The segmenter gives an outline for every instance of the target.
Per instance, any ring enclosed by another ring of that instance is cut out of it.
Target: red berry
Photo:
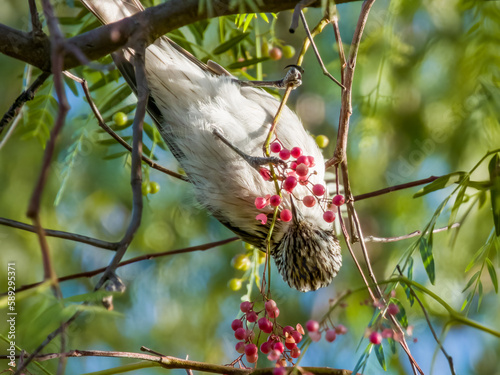
[[[253,363],[257,362],[258,358],[258,354],[253,354],[255,355],[246,355],[246,359],[249,363]]]
[[[321,338],[321,332],[317,331],[313,332],[309,332],[309,335],[312,341],[316,342],[320,340]]]
[[[298,164],[295,162],[291,162],[289,168],[293,170],[295,170]]]
[[[282,51],[281,49],[277,47],[274,47],[269,50],[269,56],[271,60],[277,60],[281,59],[282,55]]]
[[[385,328],[382,332],[382,338],[392,338],[393,334],[393,333],[392,329],[388,328]]]
[[[279,359],[281,355],[281,353],[280,352],[276,350],[272,350],[267,357],[269,361],[275,361]]]
[[[340,195],[337,195],[333,197],[332,202],[335,206],[340,206],[344,204],[345,203],[345,199],[344,196]]]
[[[303,163],[302,163],[298,165],[297,166],[295,170],[296,170],[297,175],[303,177],[308,175],[309,170],[308,166]]]
[[[333,342],[336,338],[337,335],[335,330],[333,329],[328,329],[326,332],[325,337],[326,341],[331,342]]]
[[[280,152],[282,148],[280,143],[278,142],[273,142],[272,144],[271,142],[270,148],[271,152],[275,153],[279,153]]]
[[[291,326],[285,326],[283,329],[283,333],[286,337],[287,332],[289,334],[291,334],[294,330],[295,329]]]
[[[323,219],[328,223],[332,223],[335,219],[335,213],[332,211],[325,211],[323,215]]]
[[[247,331],[243,328],[239,328],[235,331],[234,335],[237,340],[244,340],[247,336]]]
[[[271,175],[269,170],[267,168],[263,168],[263,167],[259,169],[259,172],[261,176],[265,181],[269,181],[271,179]]]
[[[259,209],[259,210],[267,206],[268,202],[267,201],[264,197],[257,197],[254,202],[257,209]]]
[[[376,331],[375,331],[371,333],[369,337],[369,341],[373,344],[377,345],[381,344],[382,340],[382,336],[380,332]]]
[[[346,334],[348,331],[348,330],[344,325],[340,324],[338,324],[335,328],[336,333],[340,335]]]
[[[288,160],[290,158],[291,152],[287,149],[282,149],[279,153],[279,157],[283,160]]]
[[[273,375],[286,375],[287,373],[288,372],[286,367],[275,367],[273,370]]]
[[[267,312],[274,310],[277,306],[276,302],[274,300],[270,299],[271,300],[266,301],[265,306],[265,310],[266,308]]]
[[[283,183],[283,189],[284,189],[288,192],[289,192],[290,194],[297,184],[297,178],[294,176],[288,176]]]
[[[231,326],[233,330],[234,331],[235,331],[239,328],[242,328],[243,326],[243,322],[239,319],[235,319],[231,324]]]
[[[288,222],[292,220],[292,214],[290,210],[286,209],[285,209],[281,211],[280,215],[280,219],[285,222]]]
[[[241,354],[245,352],[245,343],[243,342],[238,342],[235,346],[236,351]]]
[[[256,216],[256,220],[257,220],[261,222],[261,224],[265,225],[266,224],[268,219],[266,215],[262,213],[261,213],[257,215]]]
[[[326,189],[325,188],[322,184],[315,184],[312,189],[313,194],[317,196],[321,196],[325,194]]]
[[[278,317],[280,313],[280,310],[276,307],[275,309],[271,310],[268,311],[268,315],[269,317],[274,319]]]
[[[280,205],[281,201],[281,197],[278,195],[273,195],[272,197],[271,195],[270,202],[271,206],[276,207]]]
[[[245,347],[245,353],[247,356],[251,356],[257,354],[258,350],[257,346],[254,344],[247,344]]]
[[[303,198],[303,202],[306,207],[313,207],[316,203],[316,198],[313,196],[307,196]]]
[[[265,341],[267,342],[263,342],[260,347],[260,351],[264,354],[269,354],[273,347],[271,342]]]
[[[281,353],[283,353],[285,348],[282,342],[276,342],[273,346],[273,350],[275,350]]]
[[[298,347],[294,347],[296,348],[291,349],[291,353],[290,354],[292,358],[298,358],[300,356],[301,352],[299,348]]]
[[[253,311],[251,311],[247,313],[246,318],[249,323],[252,323],[257,321],[258,319],[258,315]]]
[[[245,301],[240,304],[240,310],[244,313],[246,313],[252,310],[253,305],[252,303],[248,301]]]
[[[299,147],[293,147],[291,151],[291,156],[295,158],[297,158],[301,156],[302,154],[302,149]]]
[[[396,304],[392,303],[390,304],[389,304],[387,312],[391,315],[395,315],[399,313],[399,308]]]
[[[297,165],[302,164],[304,164],[309,167],[310,166],[310,162],[307,156],[303,155],[301,156],[299,156],[296,161],[297,163]]]
[[[302,342],[301,341],[303,337],[302,334],[297,331],[293,331],[291,334],[296,343]]]
[[[306,328],[309,332],[313,332],[318,331],[318,330],[320,326],[318,322],[314,320],[309,320],[306,324]]]
[[[294,342],[285,342],[285,345],[287,349],[292,350],[292,349],[297,347],[296,343]]]
[[[266,318],[261,318],[260,320],[259,318],[258,325],[259,329],[265,333],[271,333],[272,331],[272,322],[270,321]]]
[[[309,164],[309,168],[310,167],[316,166],[315,165],[314,157],[312,156],[307,156]]]

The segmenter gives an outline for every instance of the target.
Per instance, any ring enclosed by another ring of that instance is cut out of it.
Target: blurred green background
[[[377,1],[372,9],[361,44],[355,76],[348,155],[351,184],[355,195],[389,186],[458,171],[469,171],[488,151],[500,147],[500,69],[500,7],[498,1]],[[128,290],[115,298],[115,312],[92,309],[79,318],[68,330],[68,348],[138,352],[143,345],[167,355],[222,364],[231,363],[237,356],[231,322],[237,315],[241,297],[246,294],[247,279],[237,292],[228,287],[229,280],[244,278],[244,273],[231,266],[232,257],[247,252],[240,241],[219,248],[139,262],[118,271]],[[131,214],[130,159],[118,145],[109,143],[98,127],[80,88],[67,86],[71,109],[59,140],[43,198],[41,217],[44,227],[78,233],[110,241],[120,240]],[[468,188],[456,219],[462,228],[434,235],[433,251],[436,267],[435,286],[430,283],[417,250],[414,256],[413,277],[459,311],[467,298],[467,317],[500,330],[499,299],[484,260],[487,256],[498,271],[498,239],[493,235],[486,254],[465,272],[475,253],[485,245],[494,226],[489,192]],[[142,225],[125,258],[196,245],[229,237],[233,234],[197,206],[190,185],[144,167],[145,178],[160,184],[160,192],[146,196]],[[28,222],[25,214],[57,107],[51,78],[25,110],[20,124],[0,153],[0,217]],[[249,37],[221,54],[212,53],[220,45],[243,31],[236,26],[234,16],[199,23],[169,35],[201,59],[212,59],[226,66],[262,55],[257,47],[265,41],[270,48],[290,45],[299,50],[305,35],[301,26],[295,34],[288,34],[291,12],[282,12],[268,23],[260,16],[248,25]],[[441,202],[456,188],[452,186],[415,199],[416,187],[356,203],[365,236],[391,237],[424,229]],[[340,89],[324,76],[311,51],[307,51],[303,86],[293,92],[289,103],[313,135],[324,134],[331,139],[324,151],[326,158],[333,154],[340,107]],[[368,342],[362,338],[373,314],[373,307],[361,304],[369,296],[363,291],[347,298],[347,307],[333,310],[331,321],[347,325],[349,332],[332,343],[312,343],[300,365],[353,369]],[[328,310],[328,301],[340,293],[364,285],[344,245],[344,266],[331,286],[305,294],[290,289],[272,269],[273,296],[281,309],[281,325],[304,323],[311,318],[319,319]],[[450,327],[441,339],[460,374],[500,374],[500,339],[481,331],[459,325]],[[30,352],[58,325],[62,312],[48,286],[17,294],[17,344]],[[15,261],[18,287],[43,280],[43,269],[36,235],[0,225],[1,285],[6,285],[6,262]],[[414,328],[409,347],[425,373],[449,374],[448,362],[439,351],[417,303],[411,306],[400,286],[396,291]],[[108,265],[112,252],[77,243],[49,237],[52,260],[59,277]],[[104,114],[111,125],[113,114],[131,106],[135,100],[115,71],[108,74],[81,67],[72,72],[89,80],[95,102],[108,109]],[[23,89],[23,80],[39,72],[0,54],[0,81],[3,88],[0,113],[4,113]],[[368,244],[376,276],[381,280],[388,279],[414,239],[388,244]],[[69,4],[59,2],[57,8],[65,32],[70,36],[97,25],[92,17]],[[29,30],[28,4],[12,0],[3,2],[0,22],[19,29]],[[332,26],[315,39],[326,66],[335,77],[341,76]],[[70,358],[66,374],[87,373],[131,362],[105,358]],[[362,3],[338,5],[340,29],[346,50],[349,46]],[[388,374],[411,373],[407,358],[400,347],[394,355],[384,341]],[[144,143],[162,165],[177,171],[177,161],[155,141],[152,126]],[[61,283],[64,297],[90,293],[97,277]],[[286,65],[294,63],[296,57],[262,62],[265,79],[280,79]],[[424,295],[423,299],[438,333],[447,321],[447,311]],[[437,220],[436,227],[447,226],[456,196],[452,197]],[[471,177],[476,181],[488,180],[488,157]],[[384,372],[373,354],[364,370],[368,375]],[[244,79],[258,76],[254,65],[231,72]],[[320,9],[309,9],[306,16],[312,28],[322,16]],[[54,340],[44,352],[58,352],[59,340]],[[481,271],[467,292],[462,291],[476,272]],[[131,136],[131,127],[117,129],[121,136]],[[149,369],[135,373],[160,374],[165,370]],[[56,361],[42,363],[55,374]],[[271,364],[261,355],[259,367]],[[476,287],[473,301],[466,296]],[[0,352],[5,353],[6,343],[0,343]],[[252,298],[259,298],[254,284]],[[30,372],[41,373],[35,366]],[[356,255],[362,257],[356,244]]]

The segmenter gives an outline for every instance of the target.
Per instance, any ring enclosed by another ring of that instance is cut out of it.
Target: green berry
[[[267,41],[263,41],[261,48],[261,56],[264,57],[268,57],[269,55],[269,45]]]
[[[142,195],[147,196],[151,191],[151,187],[149,183],[145,182],[142,185]]]
[[[155,182],[150,182],[149,187],[150,185],[150,194],[155,194],[160,190],[160,186],[159,183]]]
[[[323,148],[327,147],[329,143],[329,139],[327,136],[323,135],[318,135],[315,140],[316,140],[317,145],[321,148]]]
[[[231,262],[233,266],[235,269],[245,271],[249,269],[251,265],[251,262],[248,256],[244,254],[239,254],[234,257]]]
[[[128,121],[127,115],[123,112],[118,112],[114,114],[112,119],[116,125],[121,127],[126,125]]]
[[[240,290],[242,286],[242,279],[234,278],[228,282],[228,286],[231,290],[236,291]]]
[[[296,54],[296,52],[295,48],[291,45],[285,45],[282,49],[283,55],[286,59],[291,58]]]
[[[244,242],[244,248],[249,251],[255,250],[253,249],[256,248],[252,245],[248,243]]]

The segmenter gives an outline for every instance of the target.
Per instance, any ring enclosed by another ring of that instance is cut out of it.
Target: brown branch
[[[429,178],[414,181],[382,189],[368,193],[363,194],[352,197],[354,201],[357,201],[377,196],[389,193],[395,191],[409,188],[429,183],[437,180],[441,176],[430,176]]]
[[[116,250],[119,244],[118,242],[109,242],[78,234],[74,233],[55,230],[48,229],[42,228],[46,236],[59,238],[83,243],[94,246],[100,248],[110,250]],[[31,232],[36,233],[36,228],[31,225],[17,221],[0,217],[0,225],[6,226]]]
[[[41,36],[45,35],[43,31],[43,27],[39,17],[35,0],[28,0],[31,18],[32,33],[35,38],[39,38]]]
[[[381,238],[382,237],[369,236],[365,238],[365,242],[371,242],[384,243],[395,242],[407,239],[421,235],[422,231],[421,233],[420,229],[409,234],[401,236]],[[432,233],[437,233],[460,227],[460,223],[455,223],[450,226],[439,228],[433,230]]]

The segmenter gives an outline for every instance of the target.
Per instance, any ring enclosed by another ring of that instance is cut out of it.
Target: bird
[[[298,150],[306,157],[307,179],[299,177],[293,169],[291,158],[287,161],[277,155],[268,157],[262,150],[280,102],[267,92],[248,82],[239,81],[223,68],[212,62],[204,63],[163,35],[147,47],[145,55],[145,68],[149,93],[148,110],[164,140],[186,174],[197,200],[210,214],[244,241],[265,251],[274,208],[269,202],[277,193],[269,163],[273,164],[282,195],[279,208],[292,216],[281,220],[279,214],[270,238],[270,253],[281,276],[289,286],[302,292],[313,291],[329,285],[337,274],[342,264],[341,247],[331,224],[323,219],[327,191],[320,197],[311,193],[311,186],[321,185],[326,187],[324,160],[321,151],[296,114],[285,105],[275,131],[274,141],[281,150]],[[103,24],[112,23],[144,10],[143,5],[137,0],[80,0]],[[132,89],[136,90],[134,71],[132,63],[133,53],[128,47],[112,55],[116,65]],[[301,82],[300,70],[292,68],[290,83]],[[314,207],[305,206],[303,199],[307,196],[314,196]],[[294,187],[286,186],[287,178]]]

